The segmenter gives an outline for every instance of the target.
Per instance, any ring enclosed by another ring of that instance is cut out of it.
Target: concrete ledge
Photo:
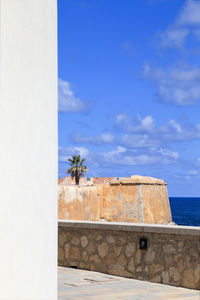
[[[60,227],[71,228],[93,229],[106,230],[127,231],[134,232],[155,233],[172,234],[176,234],[198,236],[200,237],[200,227],[189,226],[167,225],[154,224],[154,225],[150,224],[136,223],[127,223],[111,222],[113,223],[105,222],[107,223],[101,222],[86,221],[68,220],[59,220],[58,222],[58,226]]]

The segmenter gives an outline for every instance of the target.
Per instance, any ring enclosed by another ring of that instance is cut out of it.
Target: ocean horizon
[[[177,225],[194,226],[200,226],[200,197],[169,197],[170,207],[171,207],[172,219]]]

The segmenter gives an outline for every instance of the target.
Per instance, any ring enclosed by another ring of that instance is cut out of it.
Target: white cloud
[[[92,102],[87,101],[83,101],[75,96],[74,93],[71,88],[70,83],[61,79],[58,79],[58,110],[61,112],[77,112],[86,113],[90,110],[92,106]]]
[[[180,125],[177,121],[173,120],[170,120],[169,122],[169,126],[170,124],[173,129],[174,127],[175,132],[179,134],[182,133],[182,129]]]
[[[139,115],[137,115],[135,121],[133,125],[131,125],[129,116],[125,114],[119,114],[121,115],[117,115],[115,119],[115,124],[119,125],[128,130],[129,131],[138,133],[139,132],[151,132],[154,128],[155,124],[154,123],[153,117],[150,115],[147,116],[143,118]]]
[[[129,149],[121,146],[117,146],[117,147],[110,151],[105,152],[93,152],[83,147],[69,147],[65,148],[61,147],[59,149],[59,162],[68,162],[68,160],[72,155],[79,154],[86,159],[86,165],[90,167],[90,169],[95,168],[108,168],[116,166],[124,166],[141,165],[162,164],[160,165],[167,164],[173,164],[178,162],[179,156],[177,152],[174,152],[169,149],[157,147],[146,149],[145,151],[138,149]]]
[[[200,1],[188,0],[183,7],[181,12],[180,13],[177,20],[177,24],[182,25],[199,25],[200,27]]]
[[[158,153],[159,153],[164,156],[167,157],[177,160],[179,158],[179,154],[177,152],[173,151],[169,150],[171,149],[160,148],[159,150],[158,148]]]
[[[89,155],[89,150],[83,147],[75,147],[74,150],[78,152],[79,152],[79,154],[80,156],[84,156],[85,157]]]
[[[188,175],[193,175],[194,176],[198,175],[198,171],[196,170],[190,170],[189,172],[188,170]]]
[[[185,40],[189,33],[189,30],[187,29],[177,27],[173,26],[169,28],[166,31],[161,34],[161,46],[164,47],[170,47],[168,46],[175,47],[182,47],[185,41]]]
[[[121,157],[121,154],[126,152],[126,148],[119,146],[117,146],[117,148],[109,152],[107,152],[103,153],[103,155],[104,159],[111,162],[112,161],[117,159]]]
[[[93,144],[97,145],[108,144],[114,142],[114,137],[111,133],[107,132],[105,132],[97,136],[86,136],[79,134],[81,133],[76,133],[71,135],[70,138],[72,142],[80,144],[80,143]]]
[[[100,140],[103,142],[108,143],[112,143],[114,140],[114,136],[112,134],[108,133],[104,133],[100,135]]]
[[[196,33],[200,27],[200,1],[189,0],[187,1],[186,1],[181,10],[175,21],[166,31],[161,34],[161,46],[164,47],[176,47],[180,48],[184,46],[184,44],[186,41],[187,37],[190,35],[196,36]]]
[[[185,178],[186,181],[191,181],[191,180],[193,181],[197,179],[198,181],[200,177],[200,171],[195,169],[191,169],[193,170],[186,171],[185,174],[182,174],[182,177]]]
[[[199,157],[196,162],[195,165],[199,167],[200,167],[200,157]]]
[[[68,162],[68,159],[71,158],[72,155],[79,155],[83,158],[87,158],[90,153],[90,152],[87,148],[83,147],[59,147],[58,150],[58,158],[59,162]]]
[[[159,140],[152,137],[148,134],[125,134],[122,136],[121,143],[124,145],[128,147],[139,148],[143,148],[154,147],[160,145],[161,142]]]
[[[141,165],[162,164],[167,164],[176,163],[179,157],[179,154],[168,149],[160,148],[152,148],[148,149],[143,153],[140,151],[133,151],[129,150],[126,148],[118,146],[116,149],[109,152],[103,153],[103,157],[105,161],[106,162],[110,164],[127,165]]]
[[[174,120],[170,120],[170,121],[160,127],[157,131],[158,136],[160,136],[161,137],[163,141],[174,142],[172,141],[177,142],[177,141],[182,142],[193,140],[197,140],[200,139],[200,124],[193,125],[189,124],[182,125],[176,121]]]
[[[187,123],[182,124],[176,120],[171,120],[157,127],[154,120],[152,116],[147,116],[143,118],[137,116],[136,121],[131,125],[131,121],[125,125],[127,127],[121,126],[126,132],[121,138],[121,144],[130,147],[139,148],[156,147],[163,144],[171,142],[182,142],[200,139],[200,124],[192,125]]]
[[[158,88],[158,96],[160,100],[164,102],[173,103],[180,106],[185,106],[194,105],[200,98],[200,68],[196,66],[174,66],[165,70],[161,68],[152,68],[149,64],[145,64],[143,72],[144,77],[150,79],[155,83]]]
[[[129,122],[130,120],[129,116],[125,114],[118,114],[115,119],[115,123],[118,124],[123,124],[124,123],[125,124]]]
[[[137,117],[136,124],[133,128],[134,133],[135,132],[139,132],[143,131],[150,132],[153,130],[155,125],[154,126],[154,121],[151,115],[149,115],[143,118],[139,115]]]
[[[153,82],[156,86],[158,90],[157,95],[160,101],[174,104],[180,106],[188,106],[195,105],[200,99],[200,69],[199,65],[190,62],[190,64],[175,64],[165,68],[161,67],[150,66],[147,62],[143,69],[143,76]],[[196,49],[200,40],[200,1],[194,0],[187,0],[174,21],[166,30],[160,33],[159,44],[162,48],[174,47],[181,50],[180,54],[184,54],[188,51],[198,51]],[[176,57],[180,60],[182,56]]]
[[[149,115],[142,117],[138,115],[133,123],[131,123],[131,120],[128,115],[126,119],[130,121],[125,124],[118,124],[120,130],[120,134],[114,135],[108,132],[105,132],[97,136],[85,136],[79,133],[72,134],[70,137],[71,141],[76,144],[82,144],[101,145],[117,143],[123,146],[130,148],[140,148],[159,147],[167,144],[173,142],[183,142],[195,140],[200,140],[200,123],[195,125],[188,123],[182,123],[176,120],[172,119],[165,123],[158,126],[157,127],[153,116]]]

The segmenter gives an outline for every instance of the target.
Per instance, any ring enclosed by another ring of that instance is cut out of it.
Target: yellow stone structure
[[[89,182],[78,186],[72,184],[64,185],[58,185],[58,219],[75,220],[101,221],[118,222],[149,223],[154,224],[167,224],[172,222],[171,212],[169,202],[166,184],[164,181],[151,177],[147,177],[135,175],[129,178],[117,179],[112,179],[108,182],[101,183],[97,184]]]

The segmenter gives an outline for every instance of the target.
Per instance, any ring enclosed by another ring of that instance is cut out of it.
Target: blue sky
[[[170,196],[200,196],[200,41],[200,0],[187,0],[63,0],[58,0],[58,82],[59,114],[58,118],[59,136],[59,178],[66,176],[67,160],[74,154],[79,154],[85,158],[89,171],[87,176],[130,176],[134,174],[157,177],[165,180],[168,184],[168,191]]]

